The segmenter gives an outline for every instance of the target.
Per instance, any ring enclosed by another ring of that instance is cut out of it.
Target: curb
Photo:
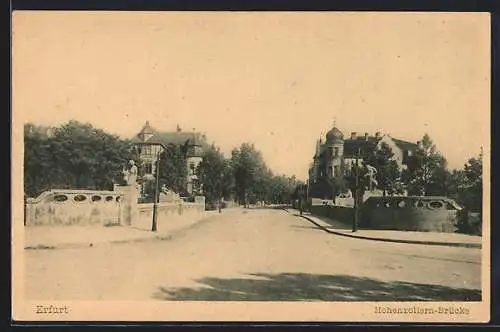
[[[123,240],[117,240],[102,242],[98,242],[94,243],[92,242],[72,243],[68,243],[56,245],[46,245],[42,244],[29,246],[24,247],[25,250],[43,250],[66,249],[91,248],[98,246],[100,247],[106,245],[120,244],[133,243],[137,243],[157,240],[161,240],[165,239],[161,236],[157,235],[155,236],[138,238]]]
[[[471,243],[449,242],[424,241],[412,240],[404,240],[384,238],[379,238],[373,237],[348,234],[331,230],[321,225],[315,221],[308,217],[303,215],[293,214],[294,216],[301,217],[307,220],[315,225],[321,229],[329,233],[346,237],[359,239],[376,241],[385,242],[399,243],[410,244],[433,245],[437,246],[460,247],[468,248],[481,249],[483,245],[479,244]],[[290,213],[289,211],[284,209],[286,211]]]
[[[130,239],[120,240],[116,240],[101,242],[95,242],[97,243],[90,242],[72,243],[68,243],[56,245],[48,245],[42,244],[27,246],[24,247],[24,250],[49,250],[87,248],[93,248],[97,246],[113,245],[117,244],[138,243],[144,242],[159,241],[163,241],[170,240],[174,235],[179,233],[190,229],[195,227],[204,222],[208,222],[207,221],[214,216],[208,215],[203,218],[199,220],[188,226],[182,228],[176,229],[170,234],[164,234],[162,235],[158,234],[147,237],[142,237]]]

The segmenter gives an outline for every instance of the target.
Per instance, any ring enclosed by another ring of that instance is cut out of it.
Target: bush
[[[482,235],[482,214],[477,212],[471,212],[465,209],[457,212],[457,223],[456,221],[457,233],[473,235]]]

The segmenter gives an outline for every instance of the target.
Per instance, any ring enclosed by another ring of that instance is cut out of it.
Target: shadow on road
[[[153,297],[160,300],[179,301],[481,301],[481,291],[446,287],[442,286],[401,282],[386,282],[364,277],[354,277],[346,275],[321,275],[297,273],[286,273],[282,274],[251,274],[249,279],[238,278],[228,279],[209,277],[195,280],[199,283],[203,284],[203,288],[170,288],[159,287]]]

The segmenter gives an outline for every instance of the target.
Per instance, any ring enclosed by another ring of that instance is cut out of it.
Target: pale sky
[[[451,168],[461,168],[468,158],[478,154],[481,146],[490,150],[490,36],[489,15],[482,13],[408,13],[272,12],[15,12],[13,18],[13,114],[19,121],[45,125],[58,125],[72,119],[90,123],[111,133],[130,138],[136,134],[147,120],[159,131],[173,131],[178,123],[183,129],[202,131],[226,153],[243,142],[254,142],[273,171],[279,174],[295,175],[305,181],[317,139],[331,128],[334,119],[347,138],[352,130],[360,133],[382,131],[397,138],[416,142],[427,132],[447,159]]]

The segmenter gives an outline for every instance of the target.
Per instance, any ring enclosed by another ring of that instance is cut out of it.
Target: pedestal
[[[123,196],[122,197],[120,205],[120,224],[127,226],[131,226],[134,221],[137,222],[138,214],[138,200],[139,186],[115,186],[115,191],[121,192]]]

